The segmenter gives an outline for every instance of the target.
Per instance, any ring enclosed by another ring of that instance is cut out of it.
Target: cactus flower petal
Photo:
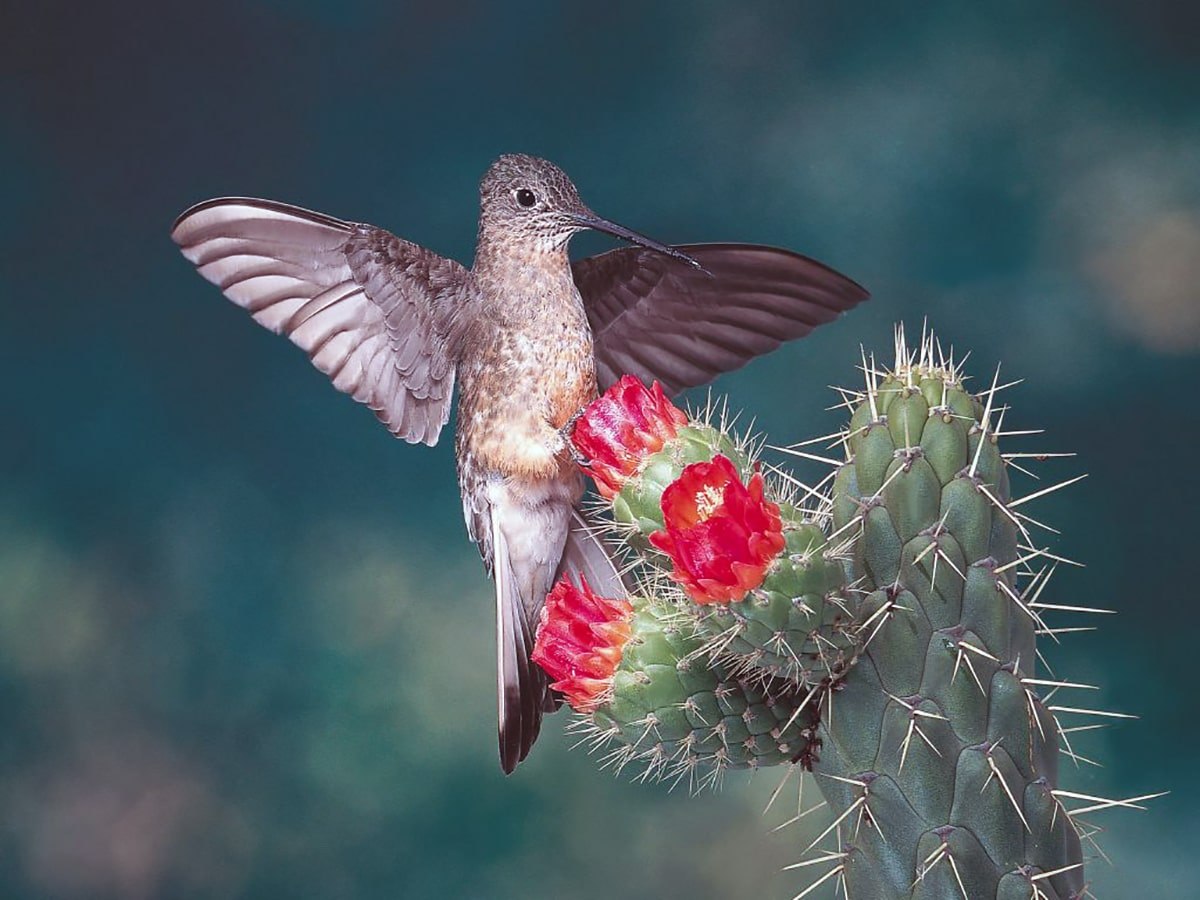
[[[586,408],[576,423],[572,436],[572,442],[578,452],[590,462],[587,472],[595,479],[598,491],[608,500],[618,493],[625,481],[635,474],[645,459],[662,448],[665,443],[675,437],[678,429],[688,421],[685,414],[667,399],[657,381],[649,389],[637,378],[626,374]]]
[[[756,472],[745,485],[731,461],[721,454],[709,461],[688,465],[677,480],[667,487],[662,496],[664,529],[649,536],[652,544],[671,558],[674,567],[671,578],[681,584],[690,597],[699,604],[738,601],[761,584],[772,561],[785,548],[780,508],[764,498],[762,475]]]
[[[628,600],[597,596],[582,576],[578,588],[564,575],[547,596],[537,631],[532,659],[545,670],[552,680],[552,687],[563,695],[572,708],[581,712],[589,711],[604,700],[610,690],[614,673],[621,660],[623,651],[631,636],[630,620],[634,609]]]

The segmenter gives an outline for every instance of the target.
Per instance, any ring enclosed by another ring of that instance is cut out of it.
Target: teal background
[[[1097,897],[1191,898],[1200,884],[1195,570],[1200,322],[1200,18],[1193,4],[1153,2],[962,4],[408,4],[213,0],[203,4],[26,4],[6,10],[0,37],[0,357],[4,378],[0,456],[0,896],[18,898],[793,897],[806,875],[779,871],[820,828],[772,830],[788,813],[760,814],[777,776],[730,777],[721,793],[699,797],[611,777],[564,736],[565,714],[550,720],[533,757],[507,780],[495,762],[491,589],[462,525],[449,441],[432,450],[399,444],[283,341],[259,329],[192,272],[166,237],[172,218],[193,201],[230,192],[277,198],[381,226],[469,263],[480,173],[500,152],[533,152],[559,161],[598,212],[667,241],[742,240],[787,245],[833,264],[873,289],[872,303],[808,339],[720,380],[717,388],[780,444],[836,429],[829,383],[855,384],[859,343],[888,355],[893,322],[930,320],[970,361],[978,382],[1019,377],[1006,425],[1048,430],[1021,448],[1080,451],[1077,460],[1044,464],[1048,478],[1089,471],[1091,478],[1038,504],[1039,516],[1063,529],[1051,546],[1089,566],[1059,573],[1056,599],[1120,612],[1044,651],[1059,674],[1103,687],[1074,701],[1142,716],[1078,740],[1076,750],[1105,764],[1069,772],[1068,787],[1116,797],[1172,790],[1147,813],[1103,813],[1105,861],[1088,867]],[[584,235],[573,249],[593,253],[612,244]]]

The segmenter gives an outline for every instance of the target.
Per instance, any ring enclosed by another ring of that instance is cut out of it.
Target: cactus
[[[728,672],[750,676],[774,675],[812,688],[828,682],[845,668],[854,643],[842,565],[828,547],[824,530],[807,510],[784,495],[770,504],[779,523],[777,543],[763,550],[760,561],[773,560],[767,572],[754,572],[753,565],[745,566],[754,584],[741,584],[732,572],[689,575],[676,563],[674,578],[687,584],[690,601],[677,604],[697,636],[707,637],[703,648],[711,658],[719,657]],[[648,390],[633,378],[625,377],[582,418],[576,427],[577,449],[592,462],[590,469],[611,505],[612,520],[618,538],[652,564],[664,565],[666,558],[649,550],[673,545],[686,555],[688,538],[666,520],[665,511],[674,507],[668,492],[681,486],[686,473],[695,478],[722,477],[727,481],[747,481],[752,491],[763,491],[752,442],[731,437],[727,429],[711,423],[712,410],[698,420],[689,421],[663,397],[657,385]],[[730,556],[731,548],[726,544],[718,555],[702,547],[707,557]],[[724,602],[736,595],[739,602]]]
[[[835,879],[847,897],[1078,900],[1087,893],[1082,843],[1093,836],[1079,815],[1156,796],[1110,801],[1064,792],[1058,782],[1059,739],[1074,756],[1054,713],[1088,711],[1048,705],[1048,693],[1085,686],[1038,674],[1037,635],[1054,633],[1042,618],[1048,610],[1090,611],[1040,599],[1061,558],[1037,547],[1029,530],[1040,525],[1017,507],[1076,479],[1011,500],[1008,469],[1016,463],[999,452],[1005,409],[997,403],[998,379],[978,397],[964,387],[961,370],[929,334],[913,352],[898,331],[894,369],[882,372],[864,357],[865,390],[845,393],[852,415],[838,440],[847,454],[824,490],[805,487],[803,505],[786,489],[790,476],[765,482],[753,447],[709,421],[688,421],[658,391],[623,380],[620,390],[633,424],[607,394],[599,421],[584,412],[578,450],[593,462],[602,494],[611,502],[614,533],[634,551],[640,597],[605,600],[622,624],[577,629],[548,599],[538,648],[570,630],[577,649],[547,668],[564,688],[593,665],[590,647],[618,633],[620,646],[601,648],[605,677],[583,701],[573,700],[588,738],[618,768],[640,759],[647,777],[666,776],[698,786],[718,782],[724,770],[790,762],[812,771],[835,817],[796,866],[819,872],[800,897]],[[1084,799],[1088,805],[1069,812],[1064,799]]]
[[[939,357],[933,340],[924,340],[914,356],[900,341],[894,370],[880,373],[869,365],[866,392],[856,400],[845,442],[849,457],[834,477],[834,529],[859,531],[848,575],[863,593],[855,612],[867,633],[861,653],[840,684],[819,729],[823,754],[813,770],[836,816],[837,848],[827,856],[851,897],[1081,898],[1086,890],[1080,836],[1058,796],[1058,733],[1056,720],[1039,694],[1052,682],[1036,677],[1035,635],[1046,628],[1037,598],[1051,569],[1042,568],[1020,582],[1020,567],[1043,558],[1011,500],[1008,473],[997,443],[1003,415],[996,402],[996,382],[981,400],[967,393],[956,365]]]
[[[620,771],[631,763],[642,768],[641,778],[686,781],[693,790],[719,781],[728,769],[751,769],[809,758],[815,719],[802,704],[798,685],[779,679],[754,681],[729,675],[720,664],[709,664],[691,622],[661,603],[636,596],[626,601],[595,597],[586,582],[577,587],[565,581],[556,586],[544,618],[560,633],[553,639],[544,631],[535,659],[546,668],[576,709],[586,713],[573,727],[585,744],[605,751],[604,764]],[[594,655],[600,643],[608,660],[599,679],[587,678],[582,690],[571,672],[598,671],[579,655]]]

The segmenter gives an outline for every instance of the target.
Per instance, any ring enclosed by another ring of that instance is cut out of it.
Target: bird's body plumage
[[[563,248],[539,249],[518,245],[477,257],[471,276],[480,307],[467,340],[472,352],[461,360],[456,453],[464,510],[471,538],[478,543],[488,571],[496,581],[498,682],[502,763],[522,759],[536,737],[542,709],[553,709],[545,676],[530,659],[540,604],[552,586],[576,507],[583,492],[583,479],[566,449],[562,429],[574,414],[597,395],[590,327]]]
[[[373,226],[352,223],[272,201],[228,197],[199,204],[180,216],[171,235],[202,274],[262,324],[300,346],[337,387],[371,408],[392,433],[410,442],[434,444],[447,420],[456,379],[460,394],[455,446],[466,524],[496,584],[499,737],[502,768],[508,772],[524,759],[538,734],[542,712],[556,706],[543,672],[529,659],[542,600],[559,574],[582,575],[602,594],[623,589],[609,554],[578,509],[584,482],[568,451],[563,429],[579,410],[623,373],[661,382],[670,394],[707,381],[832,319],[865,298],[867,292],[834,271],[790,251],[732,243],[669,248],[594,216],[560,169],[536,157],[504,156],[483,177],[477,254],[471,270]],[[569,236],[585,226],[604,230],[641,244],[572,263],[566,253]]]

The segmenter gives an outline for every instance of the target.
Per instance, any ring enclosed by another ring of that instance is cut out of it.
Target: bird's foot
[[[572,439],[575,426],[586,410],[585,406],[576,411],[565,424],[559,429],[559,433],[573,461],[582,468],[589,468],[590,460],[579,451]]]

